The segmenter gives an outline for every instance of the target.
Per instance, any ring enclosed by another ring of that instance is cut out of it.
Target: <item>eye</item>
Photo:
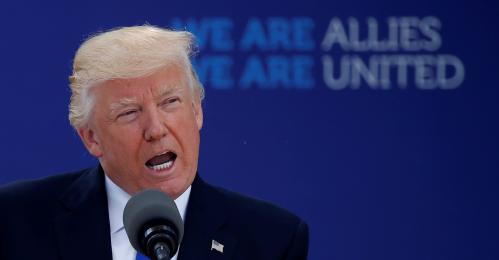
[[[159,105],[163,106],[167,105],[165,106],[171,105],[175,103],[180,102],[180,98],[178,97],[171,97],[166,99]]]
[[[166,100],[166,102],[170,104],[173,103],[178,102],[181,100],[177,97],[173,97]]]
[[[118,115],[116,119],[117,120],[124,121],[122,120],[128,121],[134,119],[138,112],[138,110],[134,109],[132,110],[128,110],[123,112],[119,114]]]
[[[131,115],[137,112],[136,110],[128,110],[130,111],[126,111],[118,115],[118,117],[124,116]]]

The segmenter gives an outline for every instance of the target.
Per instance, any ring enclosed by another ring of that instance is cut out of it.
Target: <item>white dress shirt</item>
[[[112,254],[114,260],[136,260],[136,251],[131,245],[126,234],[123,224],[123,212],[126,204],[131,196],[114,183],[106,174],[105,177],[105,182],[108,202],[108,206],[111,238]],[[186,191],[175,200],[174,201],[178,209],[183,221],[185,218],[186,209],[190,194],[191,186],[189,186]],[[178,250],[177,253],[171,260],[177,260]]]

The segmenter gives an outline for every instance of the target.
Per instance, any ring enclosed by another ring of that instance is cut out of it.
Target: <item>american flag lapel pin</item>
[[[212,240],[211,250],[215,250],[221,253],[223,253],[223,251],[224,245],[215,240]]]

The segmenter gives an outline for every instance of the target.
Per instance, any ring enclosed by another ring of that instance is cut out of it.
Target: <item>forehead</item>
[[[187,72],[179,66],[170,66],[165,68],[161,69],[150,75],[142,77],[129,79],[115,79],[107,81],[95,86],[94,94],[100,99],[107,99],[136,98],[149,95],[154,97],[163,95],[172,92],[188,92],[189,88],[189,80]]]

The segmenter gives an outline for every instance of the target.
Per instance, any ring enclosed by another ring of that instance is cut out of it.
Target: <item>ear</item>
[[[201,102],[200,100],[194,100],[192,103],[192,105],[196,122],[197,126],[198,126],[198,130],[201,130],[203,123],[203,113],[202,109]]]
[[[88,127],[84,127],[86,128],[81,128],[77,131],[82,141],[89,152],[89,153],[98,158],[102,156],[102,151],[100,143],[94,131]]]

